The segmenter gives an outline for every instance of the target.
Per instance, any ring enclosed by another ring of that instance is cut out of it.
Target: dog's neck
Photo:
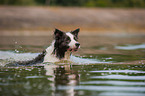
[[[46,54],[44,58],[44,62],[57,62],[61,60],[70,60],[70,58],[71,52],[69,51],[64,51],[64,53],[57,51],[56,50],[54,45],[55,41],[53,41],[51,45],[52,46],[49,46],[46,50]],[[57,54],[57,52],[58,52],[58,53]],[[62,54],[61,55],[61,53],[62,53]],[[60,57],[61,57],[61,58],[60,59]]]
[[[63,59],[68,60],[70,58],[70,54],[72,53],[64,48],[60,48],[56,47],[55,43],[53,41],[52,46],[53,46],[53,50],[52,54],[55,55],[58,59],[63,60],[61,59],[65,60]]]
[[[68,51],[65,52],[64,60],[70,60],[70,56],[72,52]]]

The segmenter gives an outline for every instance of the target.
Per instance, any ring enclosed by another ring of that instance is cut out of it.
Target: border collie
[[[17,64],[22,65],[27,65],[31,64],[30,65],[43,62],[52,62],[52,63],[56,62],[60,62],[62,60],[68,60],[69,62],[71,53],[77,51],[80,47],[80,43],[78,41],[78,34],[80,30],[79,28],[73,31],[69,32],[66,33],[57,29],[55,29],[54,34],[54,40],[50,46],[40,54],[34,59],[29,61],[25,61],[25,62],[23,61],[17,62]]]

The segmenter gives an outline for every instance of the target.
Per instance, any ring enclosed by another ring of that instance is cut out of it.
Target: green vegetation
[[[145,8],[145,0],[0,0],[0,5],[43,5],[48,6],[46,5],[53,6],[75,6],[90,7],[134,7]]]

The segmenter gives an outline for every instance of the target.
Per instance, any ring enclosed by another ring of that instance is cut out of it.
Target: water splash
[[[25,61],[34,59],[37,55],[38,56],[39,53],[20,53],[14,52],[17,50],[13,51],[0,51],[0,64],[3,65],[4,65],[10,62],[17,61]],[[96,59],[86,58],[79,57],[73,56],[71,56],[70,60],[72,61],[70,62],[74,62],[71,64],[88,64],[103,63],[110,63],[112,62],[107,62]]]
[[[14,51],[0,51],[0,66],[5,66],[5,65],[10,63],[14,61],[17,61],[15,62],[20,61],[24,61],[31,60],[36,57],[39,53],[18,53]]]
[[[102,61],[97,59],[93,59],[87,58],[77,57],[72,55],[70,58],[72,62],[79,64],[90,64],[103,63],[113,63],[110,61],[111,62]]]

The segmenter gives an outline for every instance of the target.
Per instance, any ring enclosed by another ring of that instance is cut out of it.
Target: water
[[[11,62],[16,61],[20,61],[29,60],[34,58],[44,49],[49,45],[52,39],[51,37],[0,37],[0,96],[145,96],[145,37],[143,36],[128,37],[104,36],[80,36],[81,49],[72,56],[71,57],[72,63],[68,63],[54,64],[50,63],[33,65],[34,66],[13,66]]]

